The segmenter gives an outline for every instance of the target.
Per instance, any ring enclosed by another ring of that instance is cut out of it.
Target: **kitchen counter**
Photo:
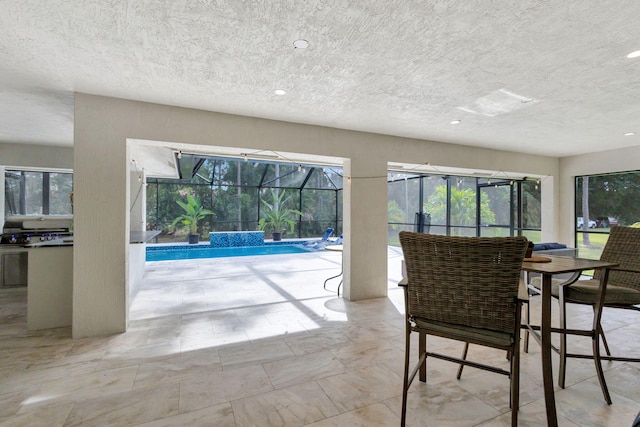
[[[27,330],[36,330],[70,326],[72,322],[73,282],[73,236],[65,236],[58,239],[39,241],[22,246],[6,248],[7,252],[19,252],[28,251]],[[161,231],[138,231],[130,233],[130,243],[135,244],[131,248],[131,252],[139,256],[142,267],[140,271],[144,272],[144,245],[139,245],[157,236]],[[130,283],[135,283],[135,278],[130,278]],[[137,271],[135,267],[129,271]]]
[[[21,247],[11,247],[12,252],[28,251],[27,330],[36,330],[70,326],[72,322],[73,282],[73,236],[65,236],[57,239],[34,242]],[[137,231],[130,234],[131,251],[140,257],[140,263],[144,268],[144,246],[136,243],[144,243],[158,235],[161,231]],[[130,271],[137,271],[135,267]],[[130,278],[131,283],[136,282]]]

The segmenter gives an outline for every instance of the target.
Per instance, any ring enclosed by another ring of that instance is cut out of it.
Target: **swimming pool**
[[[213,248],[208,246],[198,247],[191,247],[183,245],[179,246],[147,246],[146,253],[146,261],[157,261],[212,258],[243,256],[268,255],[283,254],[301,253],[313,251],[313,249],[302,245],[282,244],[273,245],[267,244],[259,246]]]

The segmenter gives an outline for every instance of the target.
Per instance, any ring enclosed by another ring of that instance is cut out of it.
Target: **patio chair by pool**
[[[326,229],[325,233],[321,239],[319,240],[310,241],[305,243],[305,246],[312,247],[315,249],[319,249],[331,243],[329,239],[329,237],[333,234],[334,230],[334,229],[330,227]]]
[[[325,232],[325,233],[321,239],[321,241],[327,241],[329,238],[333,233],[334,229],[332,228],[327,228],[327,229]]]

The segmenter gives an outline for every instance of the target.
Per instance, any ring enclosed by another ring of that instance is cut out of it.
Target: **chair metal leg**
[[[405,353],[405,363],[404,370],[403,389],[402,404],[401,419],[401,427],[404,427],[406,423],[406,418],[407,398],[409,383],[409,367],[410,345],[410,332],[411,332],[409,323],[407,321],[406,330]]]
[[[602,311],[604,306],[604,301],[609,270],[605,268],[600,278],[600,289],[597,303],[592,306],[594,312],[592,330],[591,328],[592,348],[592,357],[594,361],[596,372],[603,394],[605,400],[609,406],[612,402],[605,379],[602,364],[602,358],[600,354],[600,338],[602,338],[607,356],[610,356],[610,352],[601,324]],[[566,332],[567,328],[566,319],[566,307],[567,305],[564,294],[564,286],[560,286],[558,302],[560,307],[559,320],[561,332],[560,337],[559,356],[560,354],[558,383],[561,388],[565,387],[567,353]]]
[[[611,406],[612,402],[605,379],[601,362],[600,351],[599,345],[600,347],[599,339],[600,335],[596,332],[592,341],[593,347],[593,353],[597,376],[602,390],[605,401]]]
[[[559,306],[559,325],[561,330],[559,340],[560,340],[559,347],[559,363],[558,384],[561,388],[565,388],[567,353],[567,348],[566,319],[566,303],[564,297],[564,290],[562,285],[559,290],[559,296],[558,300]]]
[[[524,336],[524,345],[523,345],[525,354],[526,353],[528,353],[529,343],[529,333],[530,335],[529,329],[525,329]],[[526,307],[526,325],[529,326],[530,324],[530,312],[531,310],[529,302],[525,303]]]
[[[511,393],[510,397],[512,414],[512,427],[517,427],[518,423],[519,401],[520,364],[520,341],[518,336],[516,336],[515,350],[513,352],[511,356]]]
[[[468,352],[469,347],[469,343],[465,343],[464,350],[463,348],[463,353],[461,357],[462,360],[466,360],[466,359]],[[460,380],[461,376],[464,366],[464,364],[460,364],[457,375],[456,379]]]
[[[420,332],[419,335],[419,355],[422,359],[423,355],[425,356],[424,363],[420,364],[419,379],[422,382],[426,382],[426,333]]]
[[[516,320],[517,323],[515,328],[516,332],[514,338],[514,347],[508,351],[510,366],[510,405],[512,413],[511,423],[512,427],[517,427],[518,423],[519,401],[520,366],[520,322],[521,317],[522,303],[518,304]]]
[[[611,353],[603,330],[600,323],[598,325],[598,333],[599,333],[601,337],[602,343],[604,346],[607,356],[611,356]],[[593,306],[594,314],[595,317],[597,315],[595,306]]]
[[[599,382],[600,383],[604,398],[607,404],[611,405],[612,401],[606,383],[602,367],[600,353],[600,344],[599,340],[602,331],[601,324],[602,311],[604,306],[604,302],[609,272],[609,269],[604,269],[600,279],[600,289],[598,302],[594,307],[594,314],[592,332],[593,357]]]
[[[607,356],[611,356],[611,353],[607,342],[605,337],[604,332],[601,326],[600,327],[599,331],[601,338],[602,342],[604,346]]]

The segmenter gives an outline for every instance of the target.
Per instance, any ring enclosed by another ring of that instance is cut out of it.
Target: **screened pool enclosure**
[[[176,179],[147,179],[147,229],[162,230],[158,242],[184,241],[187,233],[186,227],[171,227],[172,223],[183,211],[176,201],[185,201],[188,193],[199,199],[204,208],[214,212],[198,222],[198,233],[202,239],[208,240],[208,233],[214,231],[253,231],[261,228],[261,218],[268,218],[274,208],[287,212],[292,223],[282,225],[283,238],[316,238],[322,236],[327,228],[334,228],[334,237],[342,234],[343,171],[340,167],[303,164],[273,160],[214,157],[192,154],[181,154],[178,160],[180,177]],[[524,235],[534,242],[539,241],[541,223],[540,184],[538,180],[518,179],[492,179],[485,177],[458,176],[439,174],[415,174],[390,171],[388,175],[388,222],[389,244],[396,244],[399,230],[416,230],[438,234],[476,236]],[[272,237],[267,226],[264,233],[267,238]]]
[[[327,228],[333,228],[336,236],[342,234],[342,169],[333,167],[297,164],[286,162],[263,161],[204,156],[192,154],[181,154],[177,160],[179,167],[180,179],[147,179],[147,225],[148,229],[163,230],[158,241],[173,241],[178,239],[177,235],[186,233],[179,227],[173,229],[170,224],[184,212],[176,201],[185,201],[188,193],[201,200],[203,207],[214,212],[198,222],[198,235],[208,240],[208,233],[214,231],[253,231],[259,228],[260,219],[267,217],[276,210],[282,214],[287,213],[292,225],[283,224],[284,238],[301,238],[322,236]]]
[[[530,241],[540,242],[541,218],[541,196],[539,180],[459,176],[439,174],[412,174],[388,172],[388,208],[389,240],[390,244],[397,244],[399,230],[416,231],[444,235],[473,236],[526,236]]]

